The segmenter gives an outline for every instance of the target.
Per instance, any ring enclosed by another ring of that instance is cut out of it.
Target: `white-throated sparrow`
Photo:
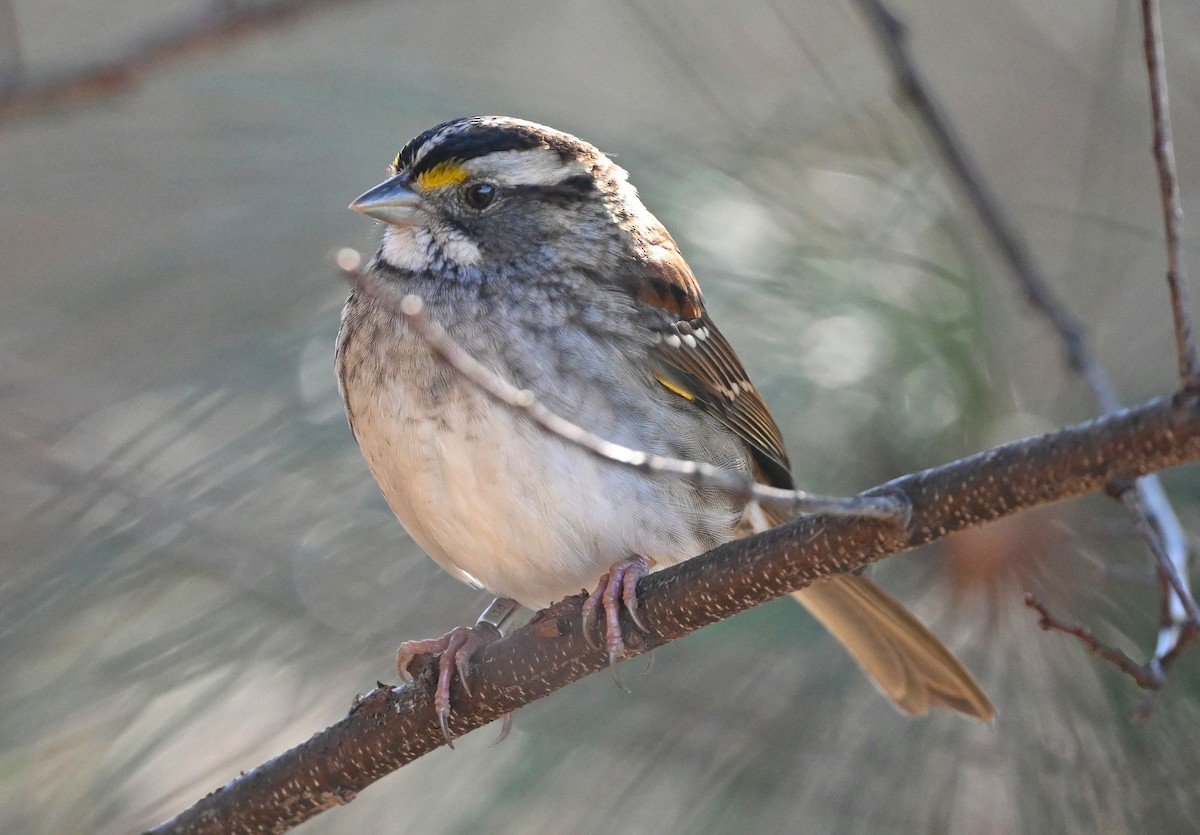
[[[781,433],[731,347],[707,315],[697,282],[671,237],[642,203],[623,170],[587,142],[536,124],[504,117],[472,117],[440,124],[408,143],[392,163],[393,176],[357,199],[351,207],[385,223],[381,247],[367,268],[375,278],[424,299],[427,314],[478,361],[512,384],[531,390],[551,410],[608,440],[652,453],[711,463],[786,489],[793,484]],[[533,424],[527,417],[492,399],[436,357],[421,337],[409,331],[393,306],[356,290],[347,301],[337,344],[337,374],[352,430],[388,502],[411,535],[442,567],[459,579],[534,608],[594,586],[587,610],[603,609],[611,660],[622,654],[618,607],[637,608],[633,585],[646,570],[679,562],[735,537],[748,526],[746,507],[729,493],[674,476],[649,475],[607,462]],[[841,575],[795,595],[849,650],[885,693],[910,714],[938,706],[988,720],[995,710],[966,670],[913,615],[864,576]],[[449,678],[480,642],[499,633],[487,623],[400,647],[401,666],[417,652],[443,652],[436,700],[443,727],[449,710]]]

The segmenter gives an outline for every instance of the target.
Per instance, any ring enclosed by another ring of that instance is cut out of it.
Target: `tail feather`
[[[940,640],[905,607],[866,577],[858,575],[839,575],[794,593],[793,597],[807,608],[846,648],[882,692],[907,714],[920,715],[932,707],[956,711],[985,722],[994,718],[996,710],[970,673]]]
[[[986,722],[995,717],[997,711],[968,670],[915,615],[864,575],[839,574],[791,594],[845,647],[878,688],[902,710],[911,715],[921,715],[931,708],[955,711]],[[743,518],[740,535],[768,529],[786,521],[786,515],[751,502]],[[792,484],[771,479],[760,468],[755,474],[758,481],[788,487]]]

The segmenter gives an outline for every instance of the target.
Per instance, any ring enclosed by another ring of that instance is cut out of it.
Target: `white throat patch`
[[[432,236],[427,228],[419,226],[398,227],[389,225],[384,228],[381,251],[382,259],[399,270],[420,271],[429,267],[431,262]]]
[[[432,229],[424,226],[410,226],[400,227],[388,225],[384,230],[381,251],[382,258],[397,269],[418,272],[427,269],[432,265],[434,252],[439,249],[443,256],[458,265],[464,267],[477,265],[482,257],[477,245],[457,230],[441,227]]]

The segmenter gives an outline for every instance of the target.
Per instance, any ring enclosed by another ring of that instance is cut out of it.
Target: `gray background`
[[[1055,338],[1029,313],[913,123],[896,106],[888,74],[851,3],[445,2],[356,2],[197,55],[146,76],[135,92],[0,125],[0,829],[7,832],[125,832],[154,823],[344,714],[354,694],[393,677],[394,645],[470,621],[487,599],[441,574],[408,539],[379,496],[346,428],[330,366],[344,286],[331,263],[340,246],[370,251],[377,230],[343,207],[379,178],[405,141],[440,120],[477,111],[519,115],[574,132],[614,153],[685,250],[718,320],[773,405],[804,488],[841,493],[1093,414],[1089,394],[1063,367]],[[908,722],[874,692],[832,641],[789,601],[778,601],[662,650],[651,676],[626,671],[631,697],[599,675],[520,712],[511,739],[493,749],[488,729],[413,764],[303,828],[304,832],[1184,832],[1199,815],[1200,672],[1193,653],[1181,663],[1159,710],[1145,725],[1127,721],[1142,694],[1067,638],[1040,632],[1020,596],[1028,588],[1139,658],[1152,645],[1157,602],[1144,551],[1116,506],[1099,497],[1019,517],[888,563],[876,573],[968,660],[1001,711],[991,728],[945,715]],[[1057,286],[1083,318],[1128,403],[1169,390],[1174,366],[1137,6],[1133,2],[907,1],[894,7],[912,26],[914,49],[975,155]],[[190,2],[17,0],[23,59],[34,74],[108,54],[200,7]],[[1200,240],[1199,5],[1167,4],[1167,47],[1188,234]],[[1197,529],[1197,474],[1182,470],[1166,478],[1189,530]]]

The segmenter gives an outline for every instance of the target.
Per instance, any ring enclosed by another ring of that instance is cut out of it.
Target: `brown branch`
[[[857,0],[863,14],[871,24],[903,95],[908,100],[984,228],[1010,267],[1030,306],[1046,319],[1062,341],[1069,367],[1081,375],[1091,390],[1102,413],[1116,411],[1122,405],[1108,374],[1090,351],[1078,321],[1055,292],[965,148],[940,104],[935,100],[910,53],[903,26],[880,0]],[[1149,476],[1119,485],[1109,491],[1126,506],[1151,551],[1169,590],[1164,592],[1163,621],[1154,657],[1159,660],[1179,650],[1200,625],[1197,606],[1187,581],[1188,540],[1157,476]],[[1161,54],[1161,36],[1156,50],[1147,40],[1147,53],[1151,66],[1152,98],[1155,102],[1156,156],[1161,148],[1169,155],[1170,166],[1160,165],[1160,180],[1171,187],[1177,204],[1178,197],[1165,96],[1165,80],[1158,69],[1162,62],[1150,58]],[[1171,282],[1177,341],[1182,345],[1191,346],[1190,324],[1187,317],[1186,286],[1180,281]],[[1167,215],[1169,263],[1179,263],[1177,214],[1169,209],[1168,196],[1164,189],[1164,211]],[[1159,126],[1166,126],[1166,143],[1158,142]],[[1187,352],[1180,350],[1181,370]],[[1161,85],[1161,101],[1154,92]]]
[[[1101,641],[1088,629],[1081,625],[1068,624],[1052,615],[1033,593],[1026,593],[1024,600],[1026,606],[1034,609],[1040,614],[1039,627],[1046,631],[1058,631],[1075,636],[1095,655],[1111,663],[1127,675],[1141,688],[1152,691],[1158,691],[1163,687],[1164,681],[1161,669],[1154,663],[1143,665],[1134,661],[1124,652]]]
[[[1047,631],[1058,631],[1075,636],[1096,656],[1112,664],[1129,677],[1140,687],[1148,692],[1148,696],[1136,710],[1133,719],[1140,721],[1147,719],[1153,712],[1166,684],[1166,672],[1188,642],[1195,638],[1197,628],[1194,621],[1183,624],[1179,637],[1169,642],[1169,647],[1164,649],[1161,642],[1154,656],[1144,664],[1139,664],[1122,651],[1099,640],[1092,631],[1080,624],[1068,624],[1052,615],[1033,593],[1026,593],[1024,603],[1040,613],[1039,627]],[[1163,601],[1175,600],[1164,588]]]
[[[648,576],[639,585],[640,612],[649,629],[643,634],[625,625],[630,654],[639,654],[830,575],[853,570],[952,533],[1044,504],[1101,490],[1109,483],[1200,459],[1200,397],[1182,393],[1035,438],[1013,443],[881,485],[867,494],[903,493],[914,510],[907,530],[878,520],[850,517],[808,516],[756,536],[726,544],[704,555]],[[324,810],[349,801],[359,791],[390,772],[445,744],[432,704],[434,664],[429,661],[411,686],[373,690],[343,719],[302,744],[224,786],[153,833],[282,832]],[[606,652],[589,646],[579,628],[582,595],[555,604],[507,638],[482,649],[472,665],[470,698],[455,680],[451,729],[457,737],[607,666]]]
[[[1161,196],[1167,257],[1167,277],[1172,307],[1181,386],[1186,389],[1200,389],[1200,371],[1192,330],[1189,295],[1181,234],[1183,211],[1180,197],[1173,143],[1168,95],[1159,0],[1141,0],[1144,36],[1143,41],[1147,67],[1153,124],[1153,152],[1157,168]]]
[[[0,87],[0,123],[55,108],[79,104],[134,88],[145,75],[210,48],[227,45],[232,40],[254,34],[303,15],[329,7],[345,6],[332,0],[266,0],[266,2],[206,4],[201,10],[182,18],[158,33],[141,39],[116,54],[76,66],[37,75],[17,75],[13,83]]]

